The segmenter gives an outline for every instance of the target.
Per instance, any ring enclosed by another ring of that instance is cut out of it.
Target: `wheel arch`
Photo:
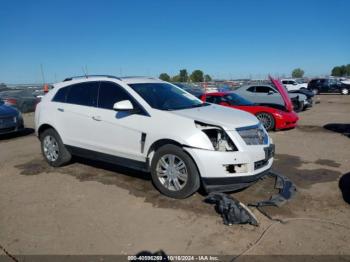
[[[181,148],[184,148],[189,147],[176,141],[172,139],[162,139],[155,141],[149,148],[147,154],[147,159],[148,165],[150,168],[154,153],[154,152],[164,145],[171,144],[177,146]],[[192,160],[196,167],[201,180],[201,176],[200,171],[196,162],[192,155],[186,150],[183,150]]]
[[[38,136],[40,139],[40,136],[44,131],[48,129],[52,129],[56,131],[57,133],[57,130],[51,125],[46,123],[41,125],[40,126],[38,129]]]

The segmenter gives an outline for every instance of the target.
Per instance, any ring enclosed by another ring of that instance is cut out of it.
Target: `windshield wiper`
[[[181,110],[194,108],[206,106],[211,105],[208,103],[200,103],[202,104],[198,104],[185,107],[174,108],[164,109],[165,110],[170,111],[177,110]]]

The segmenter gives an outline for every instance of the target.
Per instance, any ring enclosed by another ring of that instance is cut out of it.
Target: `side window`
[[[57,102],[62,102],[62,103],[66,102],[66,98],[68,91],[69,87],[65,87],[60,89],[59,89],[53,98],[52,101]]]
[[[255,92],[255,86],[252,86],[248,88],[247,91],[251,92]]]
[[[98,107],[100,108],[109,109],[113,109],[113,105],[117,102],[125,100],[130,100],[133,104],[135,108],[135,103],[132,101],[134,101],[130,96],[123,88],[116,84],[111,82],[101,82],[100,85],[98,98]]]
[[[97,98],[98,86],[98,82],[85,82],[83,83],[75,84],[69,87],[69,90],[66,101],[68,103],[86,106],[97,106]]]
[[[210,103],[215,103],[215,97],[213,96],[206,96],[206,101]]]
[[[289,81],[287,81],[283,80],[282,83],[283,84],[289,84]]]
[[[256,86],[256,92],[259,93],[269,93],[267,92],[272,91],[272,89],[270,87],[266,86]]]

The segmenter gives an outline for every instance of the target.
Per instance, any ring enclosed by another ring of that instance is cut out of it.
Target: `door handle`
[[[102,120],[100,116],[92,116],[92,119],[96,121],[101,121]]]
[[[62,108],[57,108],[58,111],[63,112],[64,112],[64,109]]]

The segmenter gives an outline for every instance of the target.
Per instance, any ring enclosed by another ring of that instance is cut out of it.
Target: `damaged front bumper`
[[[226,177],[222,178],[213,178],[215,177],[207,178],[203,177],[202,180],[203,185],[205,189],[208,193],[213,192],[222,192],[235,191],[248,187],[256,182],[263,177],[269,174],[270,170],[269,169],[255,175],[247,176]]]
[[[275,188],[279,190],[279,193],[274,195],[268,200],[266,200],[260,201],[254,204],[249,204],[249,206],[263,207],[264,206],[275,206],[279,207],[286,203],[286,202],[292,198],[293,198],[296,193],[297,190],[295,184],[288,178],[279,174],[273,172],[269,172],[268,175],[275,178]]]

